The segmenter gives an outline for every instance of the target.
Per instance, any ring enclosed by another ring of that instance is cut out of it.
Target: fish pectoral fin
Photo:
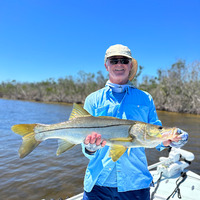
[[[91,116],[86,110],[79,105],[75,103],[73,105],[73,109],[69,118],[69,120],[71,120],[78,117],[89,116]]]
[[[73,144],[65,140],[58,140],[58,148],[56,154],[59,155],[62,153],[63,153],[68,150],[75,146],[75,144]]]
[[[24,158],[26,156],[36,148],[41,142],[36,140],[35,137],[34,129],[37,124],[20,124],[12,126],[12,131],[22,136],[23,141],[21,146],[20,147],[19,152],[20,158]]]
[[[133,138],[129,137],[121,137],[119,138],[112,138],[109,140],[114,141],[127,142],[132,142],[133,140]]]
[[[116,162],[125,152],[127,148],[128,147],[125,147],[121,145],[115,145],[111,146],[111,147],[109,155],[114,162]]]

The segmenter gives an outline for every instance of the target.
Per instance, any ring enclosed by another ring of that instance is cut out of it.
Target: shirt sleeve
[[[84,109],[92,115],[94,116],[94,111],[92,103],[93,102],[89,99],[91,99],[91,95],[87,96],[89,97],[86,97],[84,104]],[[93,158],[96,156],[96,153],[98,150],[93,154],[88,154],[86,151],[84,143],[80,144],[82,145],[82,151],[85,157],[86,157],[91,160]]]
[[[161,151],[169,147],[165,146],[164,145],[162,141],[161,144],[157,145],[156,148],[158,151]]]
[[[93,154],[90,154],[86,153],[86,151],[84,143],[80,144],[82,145],[82,151],[85,157],[86,157],[91,160],[93,158],[96,156],[96,153],[98,150]]]

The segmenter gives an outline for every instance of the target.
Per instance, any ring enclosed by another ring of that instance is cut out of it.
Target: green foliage
[[[200,114],[200,62],[195,62],[186,66],[185,61],[181,60],[173,64],[170,69],[166,70],[158,70],[158,77],[151,78],[147,77],[142,81],[144,82],[140,85],[140,89],[146,90],[153,96],[155,104],[157,109],[170,111],[177,112],[185,112],[189,113]]]
[[[152,95],[157,109],[162,110],[200,114],[200,62],[195,62],[188,65],[182,59],[171,65],[171,68],[166,70],[158,69],[156,77],[151,77],[145,76],[140,84],[138,82],[138,78],[142,73],[143,67],[139,66],[138,73],[132,81],[132,83],[140,89],[147,91]],[[100,70],[97,74],[80,71],[76,77],[68,76],[64,78],[60,78],[57,80],[50,78],[48,80],[35,83],[20,83],[15,80],[8,82],[0,82],[0,98],[29,100],[53,102],[59,102],[74,103],[72,102],[84,103],[86,96],[104,86],[109,76],[104,76]]]
[[[59,78],[57,81],[52,78],[48,79],[48,80],[35,83],[20,83],[15,81],[7,82],[2,82],[0,85],[0,97],[3,98],[15,99],[30,100],[40,101],[55,102],[64,102],[71,103],[76,102],[83,103],[87,95],[88,95],[92,92],[101,88],[105,85],[107,78],[103,76],[101,71],[97,72],[97,75],[91,73],[87,73],[83,71],[80,71],[77,77],[68,76],[64,78]]]

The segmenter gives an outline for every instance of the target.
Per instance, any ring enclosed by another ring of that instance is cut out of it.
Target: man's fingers
[[[106,144],[106,142],[107,141],[103,140],[102,141],[101,134],[95,133],[94,136],[96,139],[95,143],[96,143],[97,146],[101,145],[103,148]]]
[[[84,141],[84,144],[88,145],[89,143],[92,144],[96,144],[97,146],[101,145],[103,148],[106,144],[106,141],[104,140],[102,140],[101,136],[102,135],[95,132],[92,132],[92,134],[87,136]]]
[[[98,134],[96,140],[96,144],[98,147],[101,143],[101,136],[102,135]]]
[[[106,140],[103,140],[101,144],[101,145],[103,148],[106,144]]]
[[[101,141],[101,135],[96,133],[97,132],[92,132],[92,134],[87,136],[85,139],[84,143],[87,144],[91,143],[92,144],[97,143],[97,145],[100,145]]]
[[[90,143],[93,144],[96,142],[97,136],[98,134],[96,132],[92,132],[91,137]]]
[[[176,135],[173,139],[172,141],[177,142],[183,138],[179,135]]]
[[[163,145],[165,146],[169,146],[171,142],[171,140],[165,140],[167,141],[163,141]]]
[[[91,135],[89,135],[85,138],[84,143],[84,144],[88,145],[90,143],[91,139]]]

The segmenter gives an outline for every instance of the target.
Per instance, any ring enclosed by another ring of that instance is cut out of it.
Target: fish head
[[[132,126],[130,131],[129,133],[132,138],[134,138],[134,141],[137,142],[142,146],[147,147],[154,147],[158,145],[159,143],[168,139],[171,139],[176,132],[177,130],[176,128],[172,128],[164,127],[147,123],[137,122],[136,124]]]
[[[147,133],[150,137],[157,138],[163,140],[167,139],[171,139],[173,137],[170,135],[174,135],[177,131],[177,128],[166,127],[154,125],[151,125],[147,124]]]

